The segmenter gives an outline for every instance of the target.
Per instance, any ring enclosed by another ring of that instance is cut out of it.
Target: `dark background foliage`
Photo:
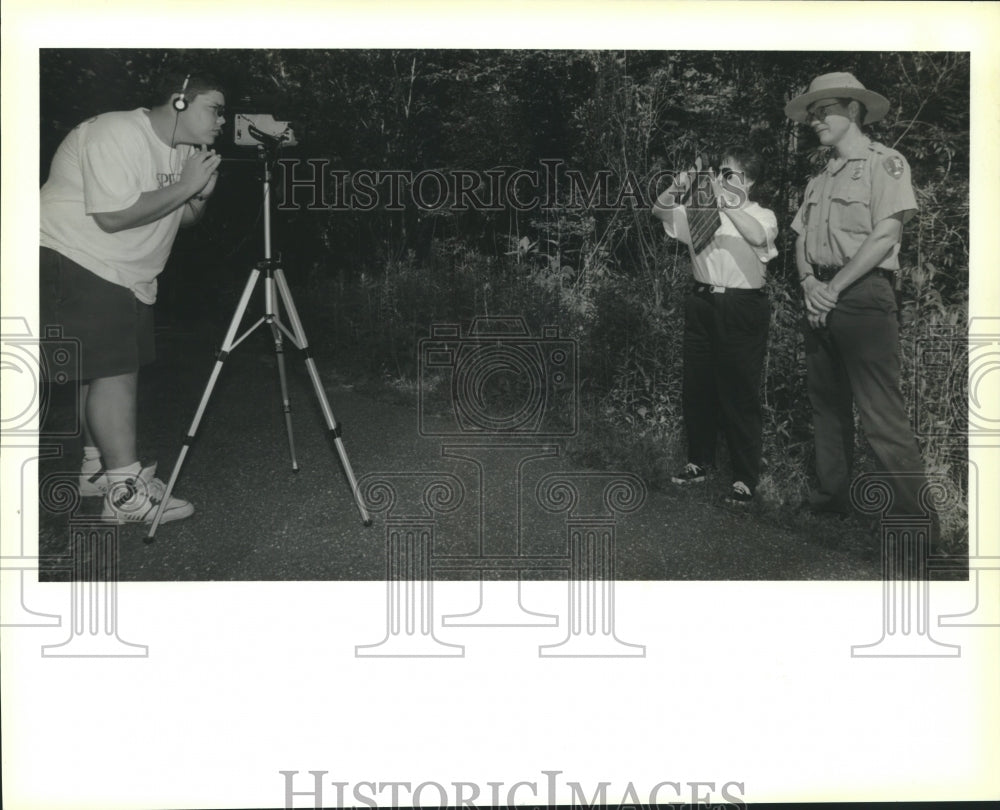
[[[817,74],[844,69],[891,100],[891,114],[870,128],[872,138],[900,150],[910,161],[920,212],[905,229],[899,281],[905,391],[929,467],[964,496],[945,520],[953,538],[965,533],[966,454],[945,439],[965,431],[966,389],[954,383],[954,368],[962,368],[968,298],[969,54],[939,52],[699,52],[387,50],[71,50],[41,51],[41,180],[62,137],[77,123],[97,113],[152,104],[151,89],[165,71],[207,71],[225,82],[229,109],[265,113],[292,122],[300,144],[284,156],[324,160],[339,170],[539,170],[542,160],[559,160],[588,178],[605,169],[617,181],[687,164],[695,152],[742,140],[763,153],[768,171],[759,184],[763,202],[779,216],[779,255],[768,267],[773,316],[764,392],[766,411],[764,501],[778,509],[802,498],[812,464],[791,223],[807,180],[827,158],[811,132],[785,119],[782,107]],[[274,216],[273,235],[315,349],[356,380],[365,380],[379,393],[413,394],[418,343],[435,321],[468,321],[477,314],[523,315],[533,331],[552,323],[578,342],[584,425],[575,450],[583,462],[635,469],[656,487],[683,458],[679,345],[682,303],[691,276],[687,253],[665,237],[644,203],[600,211],[566,198],[549,209],[474,211],[373,208],[369,211],[281,210]],[[253,151],[232,145],[231,126],[225,133],[223,175],[205,223],[180,238],[162,280],[158,315],[226,324],[250,267],[262,257],[260,168]],[[920,342],[939,335],[956,336],[953,365],[929,367],[914,362]],[[872,464],[859,437],[862,464]]]

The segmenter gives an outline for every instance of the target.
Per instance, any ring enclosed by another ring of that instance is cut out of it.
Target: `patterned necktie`
[[[714,235],[721,225],[721,216],[716,205],[709,177],[706,173],[698,172],[696,176],[696,182],[692,184],[682,203],[686,206],[686,210],[693,252],[697,255],[706,248]],[[708,208],[699,204],[711,199],[711,204]]]

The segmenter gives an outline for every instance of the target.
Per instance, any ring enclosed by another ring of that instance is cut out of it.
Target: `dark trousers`
[[[761,453],[762,413],[760,388],[770,317],[770,305],[763,291],[729,291],[724,293],[694,292],[686,301],[684,339],[683,410],[688,439],[688,460],[700,466],[714,465],[717,435],[720,429],[724,432],[731,458],[733,481],[742,481],[753,490],[758,483]]]
[[[811,496],[811,505],[818,510],[844,512],[849,511],[855,432],[853,405],[856,404],[865,433],[893,493],[893,513],[913,515],[925,514],[919,503],[919,492],[924,483],[924,467],[918,445],[908,419],[900,385],[899,345],[895,295],[889,282],[880,272],[869,273],[841,294],[836,308],[828,315],[826,328],[805,330],[809,398],[812,404],[818,488]]]

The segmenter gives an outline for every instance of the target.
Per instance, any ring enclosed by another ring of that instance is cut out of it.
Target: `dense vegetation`
[[[946,478],[959,503],[944,519],[952,538],[964,535],[966,479],[966,447],[952,438],[965,432],[965,390],[948,365],[916,365],[917,342],[950,329],[961,345],[968,323],[969,56],[959,53],[436,51],[256,51],[50,50],[42,52],[42,177],[61,136],[78,121],[98,112],[149,104],[149,89],[163,69],[211,71],[227,82],[229,109],[271,114],[293,123],[300,144],[284,156],[328,160],[330,170],[497,171],[542,170],[544,161],[560,161],[589,182],[604,170],[619,205],[600,208],[558,190],[552,205],[459,211],[454,199],[439,207],[377,205],[370,210],[289,210],[275,213],[274,235],[316,351],[339,358],[344,373],[375,379],[399,391],[413,391],[419,342],[435,321],[467,321],[479,314],[522,314],[533,332],[550,323],[578,342],[584,430],[573,447],[585,463],[634,469],[656,487],[684,457],[680,399],[680,327],[690,271],[687,253],[665,237],[649,213],[647,190],[628,183],[688,162],[696,150],[714,150],[732,140],[747,141],[766,155],[767,175],[759,191],[779,218],[779,256],[768,267],[773,316],[766,372],[765,472],[760,488],[769,509],[800,501],[809,482],[812,448],[790,224],[806,181],[826,159],[811,131],[785,120],[782,107],[818,73],[845,69],[891,100],[891,113],[869,131],[874,139],[899,149],[910,161],[921,213],[905,229],[900,282],[904,388],[930,471]],[[253,151],[228,146],[227,155],[248,160],[229,163],[206,225],[179,242],[162,287],[161,310],[178,317],[228,318],[249,267],[260,257],[260,196]],[[872,464],[859,433],[861,463]],[[960,348],[953,352],[960,370],[965,362]]]

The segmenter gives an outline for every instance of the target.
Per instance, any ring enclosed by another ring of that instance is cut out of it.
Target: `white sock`
[[[92,446],[83,446],[83,460],[84,466],[94,466],[87,463],[96,461],[100,463],[101,456],[99,448]]]
[[[107,470],[108,477],[123,477],[121,478],[133,477],[137,475],[141,472],[142,468],[141,462],[138,461],[130,465],[112,470]]]

